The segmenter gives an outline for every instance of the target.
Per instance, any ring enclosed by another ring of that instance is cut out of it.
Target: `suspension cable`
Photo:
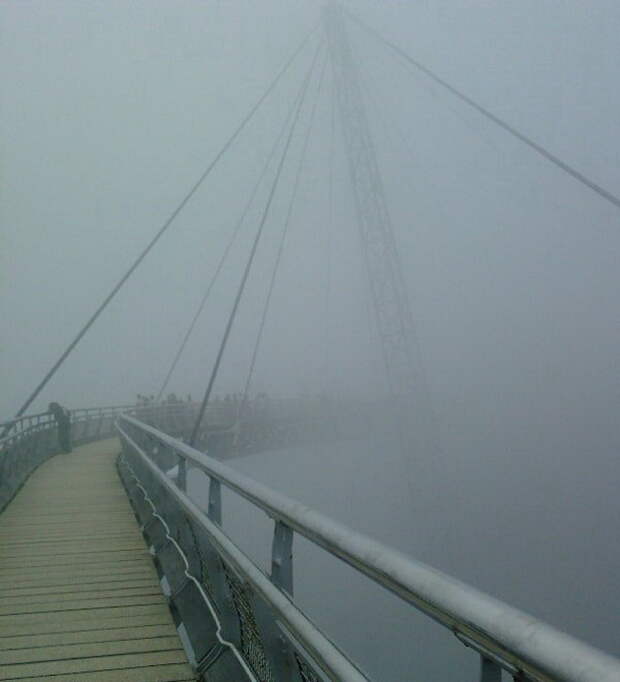
[[[323,361],[323,393],[328,394],[329,368],[329,350],[330,330],[329,323],[331,296],[332,264],[332,236],[335,220],[334,192],[336,123],[335,80],[332,72],[330,99],[330,126],[329,159],[328,191],[329,213],[327,224],[326,245],[326,280],[323,317],[324,322],[323,347],[324,354]]]
[[[316,31],[316,26],[304,39],[284,64],[258,100],[250,110],[199,178],[177,206],[159,230],[95,311],[27,399],[17,413],[16,417],[21,416],[29,407],[104,310],[170,226],[198,189],[203,182],[210,174],[224,155],[232,145],[276,86]]]
[[[322,41],[317,47],[312,61],[298,95],[298,101],[295,113],[278,167],[251,250],[226,327],[201,405],[189,442],[190,446],[194,446],[219,368],[221,361],[237,311],[254,259],[283,169],[284,164],[306,95],[311,76],[314,71],[319,53],[324,45]]]
[[[242,398],[238,405],[237,414],[237,420],[241,416],[243,408],[247,400],[249,389],[252,381],[266,321],[277,276],[282,258],[287,235],[290,227],[293,209],[297,195],[315,118],[316,111],[322,88],[328,58],[326,54],[322,68],[308,125],[289,203],[284,226],[281,236],[278,250],[272,271],[267,296],[263,308],[262,316],[256,338],[251,361]]]
[[[620,198],[583,174],[542,146],[494,114],[467,95],[450,84],[421,63],[412,57],[397,45],[384,37],[376,30],[348,10],[345,10],[347,16],[391,51],[447,90],[453,95],[474,109],[508,133],[532,149],[551,163],[616,207],[620,209]]]
[[[226,260],[246,218],[250,208],[273,160],[282,139],[287,130],[294,112],[296,102],[294,101],[289,109],[287,116],[270,151],[261,173],[239,218],[213,275],[210,281],[171,365],[157,396],[156,403],[160,400],[183,353],[191,335],[204,308]]]

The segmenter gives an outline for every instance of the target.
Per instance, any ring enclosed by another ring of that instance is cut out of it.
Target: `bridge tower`
[[[425,380],[418,368],[418,353],[413,318],[380,172],[362,95],[358,70],[350,46],[342,10],[337,2],[333,0],[324,8],[324,23],[328,41],[334,77],[336,95],[356,207],[358,225],[373,308],[376,320],[390,395],[394,406],[399,406],[399,427],[402,436],[406,432],[405,444],[427,453],[436,450],[432,413],[429,395]]]

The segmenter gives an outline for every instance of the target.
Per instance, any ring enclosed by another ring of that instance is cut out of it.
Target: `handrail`
[[[18,422],[27,419],[32,419],[42,417],[51,414],[46,411],[41,413],[29,414],[23,415],[20,417],[9,419],[3,422],[0,422],[0,428],[17,423]]]
[[[43,412],[23,415],[0,424],[0,505],[0,512],[6,507],[33,471],[47,459],[63,451],[69,451],[72,444],[79,445],[115,435],[114,423],[118,414],[134,407],[124,405],[101,408],[89,408],[70,411],[70,427],[65,423],[61,424],[52,412]]]
[[[2,446],[24,436],[37,427],[48,426],[54,421],[51,412],[42,412],[34,414],[24,415],[20,417],[0,423],[0,446]]]
[[[117,426],[122,437],[130,443],[160,484],[173,493],[187,513],[196,521],[205,527],[223,557],[236,568],[269,605],[275,610],[284,623],[293,632],[333,678],[343,682],[367,682],[367,678],[347,659],[331,641],[327,639],[283,591],[278,589],[265,575],[228,537],[191,499],[188,495],[179,489],[166,474],[157,467],[143,450],[121,427]]]
[[[143,406],[132,404],[123,404],[121,405],[117,405],[99,406],[83,408],[74,408],[70,409],[71,414],[85,412],[115,411],[126,410],[133,410]]]
[[[42,418],[48,418],[46,423],[54,423],[55,421],[52,413],[47,411],[31,414],[26,414],[19,417],[13,418],[0,423],[0,430],[3,434],[0,438],[0,443],[13,439],[22,431],[14,432],[13,429],[20,424],[25,424],[29,427],[35,419],[38,424]],[[98,407],[78,408],[69,410],[72,421],[94,414],[101,415],[106,412],[111,415],[115,415],[122,411],[136,409],[135,405],[124,404],[120,405]]]
[[[122,425],[130,426],[173,451],[185,465],[190,464],[251,502],[272,517],[340,559],[449,629],[463,642],[480,653],[484,661],[491,661],[512,673],[521,673],[534,680],[563,680],[567,682],[618,682],[620,678],[620,661],[508,605],[349,528],[316,511],[257,482],[208,456],[124,413],[118,418],[117,427],[122,438],[131,438]],[[171,484],[184,507],[189,508],[188,499],[176,486]]]

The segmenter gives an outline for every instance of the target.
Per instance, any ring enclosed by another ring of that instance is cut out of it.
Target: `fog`
[[[412,452],[405,463],[388,436],[249,456],[233,464],[266,482],[617,655],[620,553],[617,541],[620,427],[620,315],[618,311],[620,211],[392,55],[360,28],[348,26],[415,323],[419,368],[426,383],[439,455],[432,461]],[[0,53],[2,174],[0,416],[10,418],[184,196],[295,48],[320,18],[321,3],[298,0],[191,2],[76,2],[3,2]],[[400,1],[350,0],[346,6],[417,59],[600,185],[616,193],[620,183],[619,112],[620,6],[611,0],[550,2],[506,0]],[[331,148],[332,76],[326,69],[308,149],[251,388],[270,396],[331,395],[381,400],[387,391],[339,122]],[[43,409],[52,399],[73,407],[132,402],[137,393],[156,395],[311,63],[319,31],[233,146],[30,409]],[[315,73],[214,390],[222,395],[243,390],[319,78]],[[202,397],[275,169],[273,162],[168,387],[179,395]],[[358,655],[373,630],[369,622],[347,634],[347,612],[315,610]],[[299,589],[309,606],[332,593],[308,578]],[[392,602],[378,602],[383,624],[410,622]],[[311,555],[303,571],[340,570]],[[403,656],[384,679],[402,679],[410,660]]]

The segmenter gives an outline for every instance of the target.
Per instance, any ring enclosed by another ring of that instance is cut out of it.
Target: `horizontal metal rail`
[[[42,425],[55,426],[55,418],[51,412],[48,411],[39,413],[23,415],[23,416],[0,423],[0,430],[6,434],[0,440],[0,446],[5,443],[19,437],[33,427]],[[115,417],[121,413],[131,413],[139,415],[141,414],[138,408],[134,405],[120,405],[116,406],[110,406],[86,408],[78,408],[69,411],[72,424],[82,421],[91,420],[94,418]]]
[[[21,421],[34,419],[45,416],[49,414],[48,412],[42,412],[40,413],[28,414],[18,418],[10,419],[4,422],[0,422],[0,428],[3,428],[7,426],[13,425]]]
[[[334,644],[321,633],[318,629],[297,607],[286,593],[275,586],[265,575],[228,537],[215,522],[211,519],[162,471],[156,465],[135,441],[119,426],[121,436],[139,456],[161,486],[170,491],[187,514],[206,529],[212,542],[216,547],[221,557],[240,574],[277,614],[283,623],[320,664],[323,670],[329,674],[332,679],[344,682],[366,682],[367,678],[358,670]]]
[[[0,439],[0,447],[16,437],[16,435],[22,434],[32,428],[53,422],[53,418],[50,412],[44,412],[35,414],[27,415],[0,423],[0,433],[4,434]]]
[[[3,435],[0,439],[0,512],[4,509],[29,476],[41,463],[73,445],[81,445],[116,435],[115,422],[118,414],[130,412],[144,419],[148,416],[152,417],[151,421],[161,427],[167,426],[166,420],[173,409],[169,404],[155,406],[117,405],[111,406],[82,408],[69,411],[69,428],[65,438],[65,442],[61,442],[59,424],[52,412],[40,412],[36,414],[27,414],[0,424],[0,431]],[[179,410],[175,404],[174,411]]]
[[[525,680],[562,680],[568,682],[618,682],[620,678],[620,661],[510,606],[347,527],[318,512],[251,479],[210,457],[128,415],[121,415],[116,426],[127,447],[140,456],[174,494],[177,501],[196,521],[202,522],[225,554],[234,554],[229,541],[211,521],[221,518],[220,484],[236,492],[275,520],[274,548],[279,530],[295,531],[409,603],[451,631],[467,646],[477,651],[481,658],[480,680],[500,680],[500,668]],[[191,466],[210,476],[211,487],[209,520],[188,497],[184,490],[187,472]],[[179,467],[178,485],[162,474],[156,458],[163,451],[171,455]],[[254,568],[244,564],[251,582],[259,581]],[[316,633],[306,633],[305,646],[311,646]]]
[[[4,509],[34,470],[45,460],[74,445],[80,445],[116,435],[115,426],[116,417],[122,412],[131,412],[142,417],[141,407],[122,405],[122,406],[100,407],[76,409],[69,412],[70,424],[65,436],[65,441],[61,442],[59,425],[53,413],[47,412],[25,415],[0,424],[0,432],[4,434],[0,439],[0,512]]]

